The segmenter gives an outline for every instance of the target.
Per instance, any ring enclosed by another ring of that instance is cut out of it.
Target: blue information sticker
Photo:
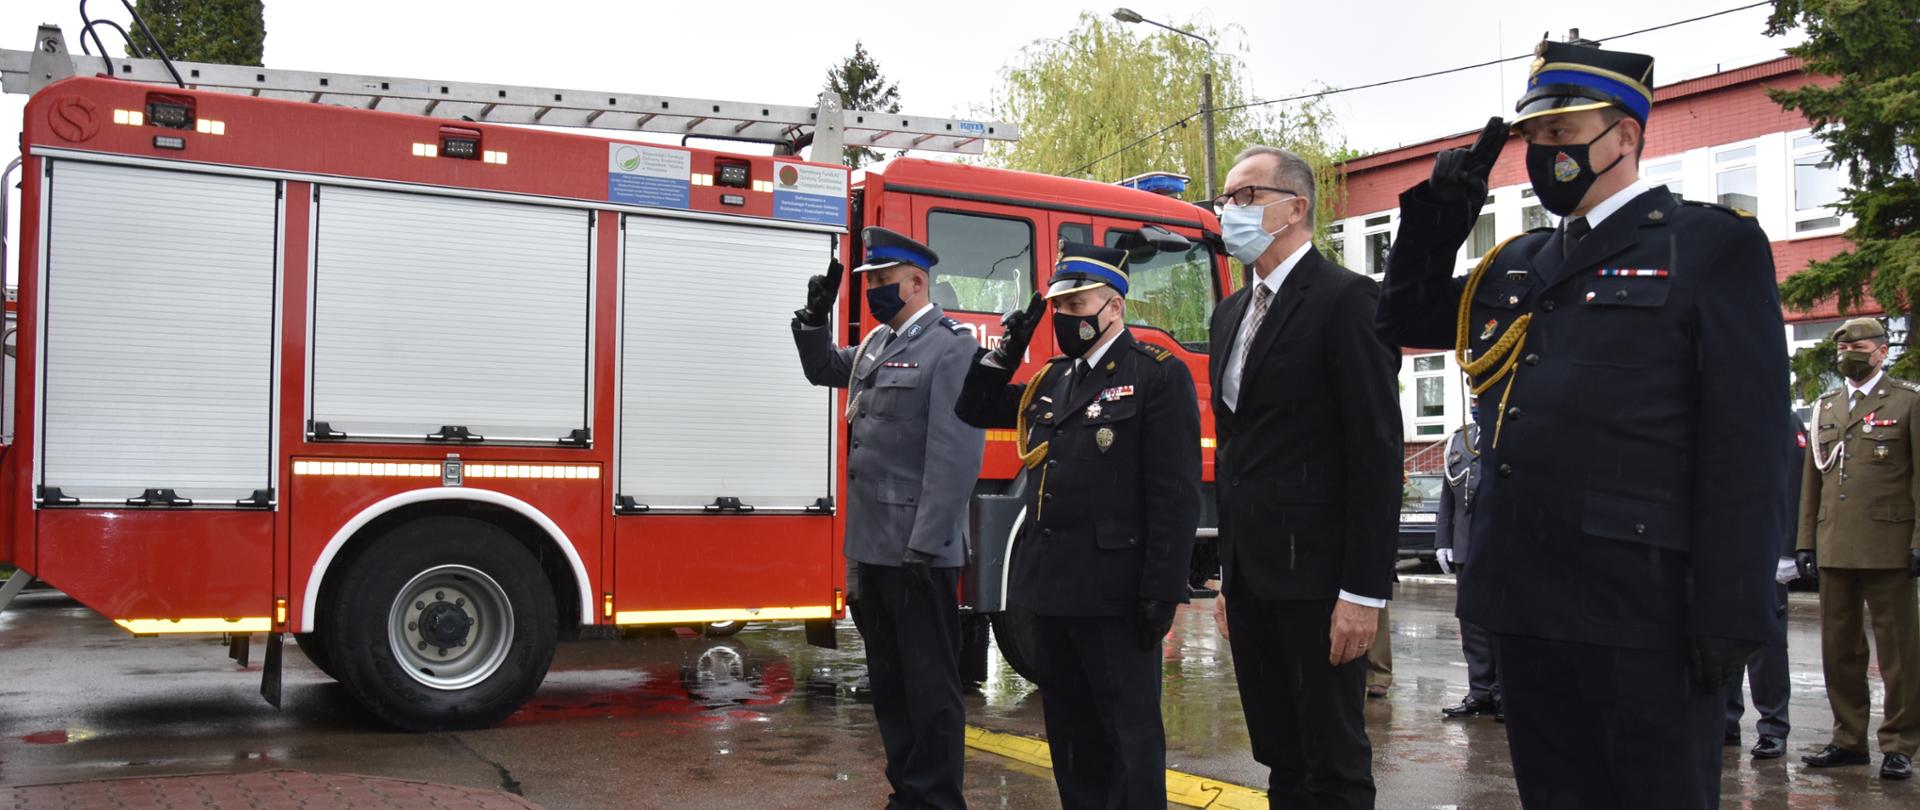
[[[847,225],[848,172],[845,168],[776,161],[774,165],[773,216],[778,219],[841,226]]]
[[[609,143],[608,198],[612,202],[644,206],[686,209],[690,206],[690,187],[691,153],[682,150],[636,144]]]

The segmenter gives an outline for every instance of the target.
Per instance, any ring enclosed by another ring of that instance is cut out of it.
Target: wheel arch
[[[527,502],[499,492],[461,487],[441,487],[415,490],[390,496],[365,508],[338,528],[314,561],[301,596],[301,613],[297,632],[314,632],[321,597],[333,587],[355,558],[393,527],[421,518],[452,514],[478,518],[504,529],[536,556],[555,593],[560,628],[594,621],[591,580],[570,538],[552,519]],[[577,593],[577,601],[564,598],[568,592]]]

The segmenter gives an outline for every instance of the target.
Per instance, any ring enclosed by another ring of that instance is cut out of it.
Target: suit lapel
[[[1251,297],[1251,287],[1244,287],[1231,295],[1221,305],[1221,323],[1228,328],[1218,330],[1212,337],[1211,362],[1209,366],[1211,390],[1217,393],[1221,390],[1222,380],[1233,347],[1238,339],[1238,333]]]
[[[1551,287],[1572,274],[1590,269],[1619,253],[1642,242],[1641,228],[1664,227],[1672,210],[1677,204],[1672,194],[1661,185],[1634,197],[1619,210],[1610,215],[1575,245],[1565,260],[1548,269],[1541,270],[1544,286]],[[1548,240],[1549,262],[1559,254],[1561,238],[1556,233],[1556,238]]]

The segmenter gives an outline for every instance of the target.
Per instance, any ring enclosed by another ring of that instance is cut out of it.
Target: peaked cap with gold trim
[[[1654,59],[1650,55],[1604,50],[1584,41],[1562,43],[1543,40],[1537,47],[1525,93],[1516,105],[1517,116],[1511,123],[1515,125],[1533,118],[1612,106],[1619,108],[1645,126],[1651,109]]]

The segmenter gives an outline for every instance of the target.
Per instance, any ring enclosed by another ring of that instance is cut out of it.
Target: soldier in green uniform
[[[1833,334],[1845,385],[1822,396],[1816,404],[1802,487],[1796,556],[1802,575],[1820,579],[1824,675],[1835,724],[1831,743],[1820,753],[1802,757],[1812,767],[1870,764],[1865,736],[1871,702],[1867,679],[1868,651],[1862,621],[1870,614],[1885,689],[1884,719],[1878,730],[1883,779],[1908,779],[1912,773],[1911,760],[1920,744],[1920,608],[1916,607],[1916,577],[1920,577],[1920,531],[1916,531],[1915,512],[1920,500],[1920,444],[1909,433],[1920,419],[1920,384],[1890,378],[1880,369],[1888,353],[1886,330],[1876,319],[1860,318],[1848,321]]]

